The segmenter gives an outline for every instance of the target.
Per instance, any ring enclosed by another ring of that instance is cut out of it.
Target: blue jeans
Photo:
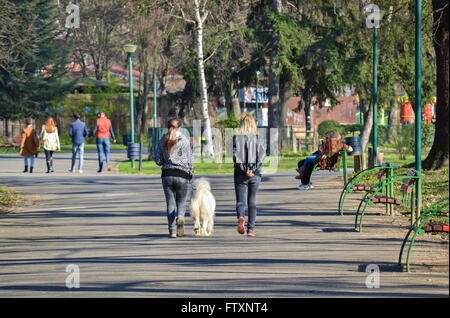
[[[188,193],[189,187],[189,180],[181,177],[171,176],[163,176],[162,179],[162,183],[165,196],[166,200],[167,212],[168,225],[169,231],[178,229],[176,223],[178,218],[184,218],[186,210],[186,201]]]
[[[316,160],[322,155],[318,152],[317,152],[313,154],[312,155],[305,158],[303,169],[303,177],[301,180],[303,185],[304,184],[309,184],[313,168],[316,162]]]
[[[25,155],[24,160],[25,167],[26,166],[28,166],[28,158],[30,158],[30,167],[34,167],[35,157],[36,156],[26,157]]]
[[[83,169],[84,157],[84,143],[80,144],[77,144],[73,143],[72,146],[72,160],[71,169],[72,171],[75,170],[76,158],[77,152],[79,152],[79,161],[78,170],[82,170]]]
[[[259,186],[261,180],[260,176],[256,175],[250,178],[245,175],[234,175],[234,180],[236,199],[236,206],[237,218],[241,217],[245,217],[245,209],[248,204],[248,229],[255,229],[255,224],[257,212],[256,201],[256,196]]]
[[[99,169],[100,170],[102,170],[103,166],[103,153],[105,154],[106,162],[109,163],[110,161],[110,142],[109,138],[97,138],[96,141],[97,149],[98,153]]]

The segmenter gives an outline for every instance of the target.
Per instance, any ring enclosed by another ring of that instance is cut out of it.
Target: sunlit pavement
[[[68,173],[71,153],[55,153],[55,173],[46,174],[45,160],[42,153],[37,160],[34,174],[22,173],[24,160],[16,154],[0,154],[0,185],[11,187],[32,200],[33,204],[24,206],[20,210],[0,216],[0,297],[432,297],[449,295],[448,246],[431,240],[417,242],[413,251],[413,272],[409,273],[394,270],[402,240],[407,230],[391,222],[390,217],[367,214],[363,233],[353,231],[354,214],[350,211],[357,206],[358,200],[348,200],[345,216],[337,215],[337,205],[343,181],[337,172],[318,172],[313,175],[314,190],[297,191],[298,181],[294,179],[294,173],[284,172],[264,176],[258,196],[258,214],[256,222],[256,237],[252,238],[237,234],[233,180],[232,175],[208,175],[217,203],[215,229],[212,237],[194,237],[193,222],[187,211],[185,236],[174,239],[168,237],[165,201],[159,176],[139,175],[120,175],[114,172],[96,173],[98,166],[96,152],[86,152],[84,174]],[[112,161],[126,160],[125,150],[112,153]],[[368,264],[374,264],[380,269],[380,273],[365,273]]]

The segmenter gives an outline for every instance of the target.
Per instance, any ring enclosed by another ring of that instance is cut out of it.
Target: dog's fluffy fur
[[[195,235],[206,236],[210,236],[212,233],[214,225],[214,219],[216,202],[211,190],[209,182],[206,179],[202,178],[194,182],[195,193],[191,200],[191,208],[190,213],[194,220],[194,231]]]

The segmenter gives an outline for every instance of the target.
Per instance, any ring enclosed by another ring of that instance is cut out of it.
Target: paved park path
[[[70,164],[70,153],[55,153],[57,173],[45,174],[44,158],[38,157],[34,174],[22,174],[22,159],[16,154],[0,154],[0,183],[25,194],[34,202],[14,212],[0,215],[0,297],[449,297],[448,246],[430,237],[420,238],[413,251],[413,272],[409,273],[391,270],[396,263],[400,246],[406,230],[386,216],[366,215],[363,233],[353,231],[354,216],[349,209],[358,205],[356,200],[348,201],[346,216],[337,216],[337,204],[342,186],[341,178],[336,173],[320,172],[313,176],[314,189],[304,192],[297,190],[293,173],[280,173],[264,176],[258,197],[257,236],[252,238],[237,234],[233,182],[232,175],[208,176],[217,202],[215,229],[214,236],[205,238],[193,236],[193,220],[187,216],[186,236],[175,239],[168,238],[165,202],[159,176],[137,175],[122,175],[111,173],[97,174],[96,152],[88,152],[84,174],[70,174],[67,170]],[[367,288],[365,268],[371,263],[380,267],[379,288]],[[69,274],[66,270],[69,264],[75,264],[80,272],[80,288],[67,289],[66,280]],[[112,160],[124,160],[126,155],[125,151],[113,153]]]

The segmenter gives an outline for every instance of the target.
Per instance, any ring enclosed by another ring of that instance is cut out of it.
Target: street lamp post
[[[256,121],[256,126],[258,127],[259,120],[258,117],[258,107],[259,109],[258,102],[258,87],[259,77],[261,73],[260,71],[256,71],[256,109],[255,113]]]
[[[132,61],[132,56],[138,46],[131,44],[127,44],[123,46],[124,51],[126,52],[128,56],[129,66],[129,78],[130,100],[130,119],[131,127],[130,125],[131,144],[134,144],[135,140],[134,127],[134,97],[133,82]],[[132,159],[132,168],[134,168],[134,159]]]
[[[421,79],[422,75],[421,68],[421,48],[422,46],[421,41],[422,33],[421,35],[422,19],[422,0],[416,0],[416,8],[415,17],[416,21],[415,40],[415,167],[420,178],[416,183],[416,218],[420,215],[422,200],[422,187],[421,182],[422,166],[421,151],[422,153],[421,140],[421,113],[422,115],[421,106]]]
[[[373,158],[374,166],[378,165],[377,164],[377,143],[378,139],[377,132],[377,128],[378,96],[378,28],[374,26],[373,41],[373,142],[372,140],[373,148]]]

